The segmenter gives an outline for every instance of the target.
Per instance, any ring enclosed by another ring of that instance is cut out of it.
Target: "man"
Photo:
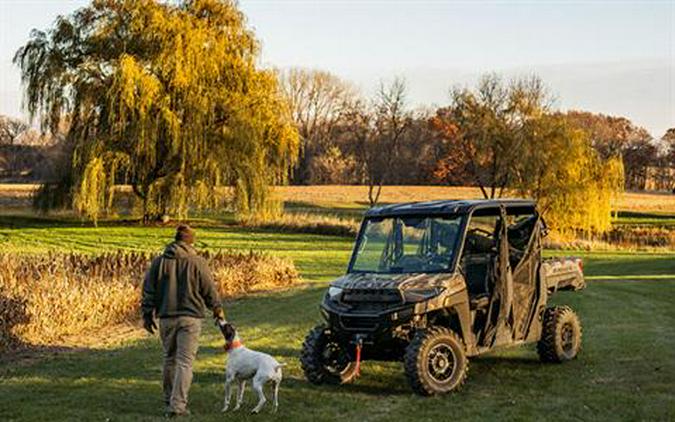
[[[207,309],[212,311],[214,317],[221,326],[225,323],[224,312],[207,263],[202,257],[198,256],[193,246],[195,236],[193,231],[188,225],[180,225],[177,229],[174,242],[168,245],[163,254],[153,260],[146,274],[143,288],[142,307],[144,327],[152,335],[157,328],[153,316],[160,318],[160,333],[163,349],[163,390],[167,417],[188,415],[187,404],[189,390],[192,380],[192,364],[198,349],[198,342],[203,318]]]

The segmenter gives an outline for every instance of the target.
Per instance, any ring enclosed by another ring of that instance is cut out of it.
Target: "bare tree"
[[[675,127],[668,129],[661,139],[664,150],[664,161],[666,177],[666,183],[671,191],[675,194]]]
[[[621,156],[626,149],[630,148],[630,144],[645,142],[650,140],[651,136],[647,130],[636,125],[625,117],[591,113],[592,112],[572,110],[563,114],[568,122],[578,128],[587,132],[591,139],[593,146],[604,159],[616,156]]]
[[[297,183],[307,183],[311,178],[311,161],[322,152],[329,149],[332,138],[331,134],[348,104],[352,103],[355,96],[355,91],[351,86],[334,75],[324,71],[294,68],[280,72],[279,77],[282,89],[291,107],[291,113],[301,138],[300,158],[294,169],[293,179]]]
[[[368,187],[368,200],[371,207],[378,203],[382,190],[382,186],[390,181],[395,163],[400,154],[401,144],[413,121],[412,112],[408,110],[406,102],[406,85],[403,79],[397,78],[390,84],[381,83],[378,91],[373,101],[355,100],[344,112],[334,134],[339,139],[344,139],[341,143],[346,153],[352,155],[363,178],[361,181],[366,183]]]
[[[16,144],[21,136],[29,130],[29,125],[22,121],[5,116],[0,116],[0,145],[12,145]]]
[[[371,156],[371,168],[368,179],[368,198],[371,207],[378,203],[383,185],[388,182],[394,164],[399,155],[400,145],[404,135],[411,125],[412,113],[408,110],[406,100],[407,88],[405,80],[401,78],[396,78],[388,85],[381,83],[375,102],[375,119],[377,131],[373,144],[374,152]]]

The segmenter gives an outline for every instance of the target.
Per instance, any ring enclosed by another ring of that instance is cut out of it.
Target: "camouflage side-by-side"
[[[468,368],[468,358],[487,352],[496,347],[536,343],[541,360],[559,362],[575,358],[580,348],[581,325],[575,313],[568,307],[547,307],[548,298],[557,290],[578,290],[585,287],[581,260],[573,258],[543,260],[541,254],[546,227],[533,202],[526,200],[478,200],[474,201],[438,201],[392,205],[369,210],[365,215],[346,274],[332,282],[321,305],[321,312],[326,322],[311,331],[304,342],[301,361],[306,377],[313,383],[352,381],[359,375],[360,360],[402,360],[407,377],[413,390],[423,395],[451,392],[462,385]]]

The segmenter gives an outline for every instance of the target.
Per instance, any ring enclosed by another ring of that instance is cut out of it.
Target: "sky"
[[[556,99],[555,105],[561,109],[581,109],[600,113],[625,116],[660,137],[668,127],[675,127],[675,0],[647,1],[575,0],[559,1],[473,1],[241,0],[240,5],[262,45],[261,65],[282,68],[293,66],[326,70],[352,82],[368,96],[379,84],[401,76],[407,81],[411,106],[418,107],[448,104],[450,87],[472,85],[485,72],[499,72],[507,78],[536,74],[543,79]],[[47,29],[59,14],[67,14],[88,2],[80,0],[0,0],[0,114],[22,117],[19,70],[11,63],[12,55],[27,39],[32,28]]]

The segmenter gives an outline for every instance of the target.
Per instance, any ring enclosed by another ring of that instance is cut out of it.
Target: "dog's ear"
[[[222,333],[226,341],[231,342],[229,341],[235,340],[234,339],[236,335],[236,329],[233,324],[226,323],[228,324],[224,324],[221,328]]]

